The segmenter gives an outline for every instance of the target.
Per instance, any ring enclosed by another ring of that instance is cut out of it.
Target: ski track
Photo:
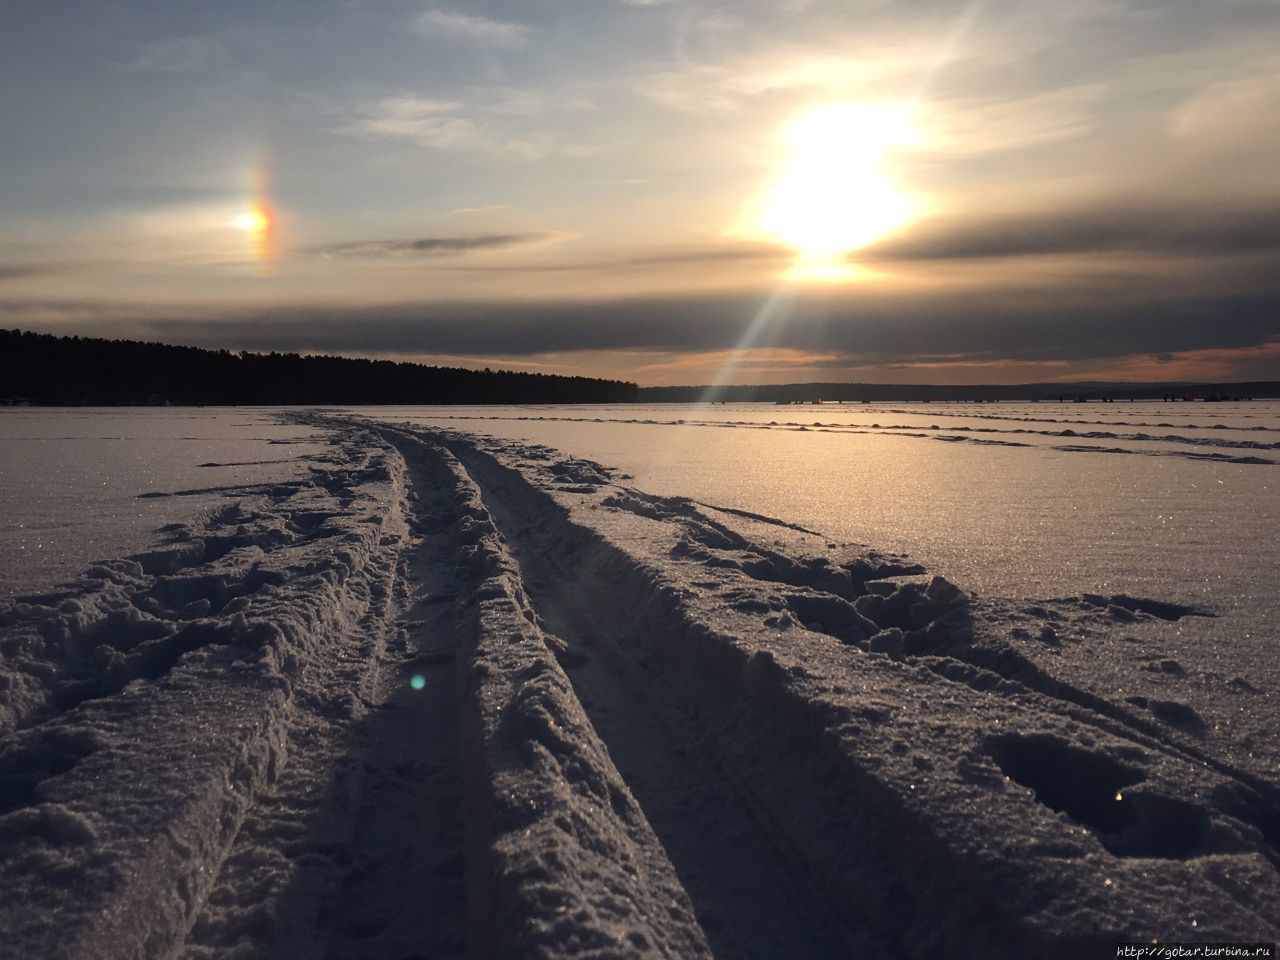
[[[1134,624],[1153,632],[1215,611],[1122,594],[1031,600],[978,599],[900,556],[835,549],[815,533],[771,518],[632,489],[605,468],[535,445],[309,414],[299,418],[337,438],[304,481],[221,490],[232,501],[199,526],[175,525],[151,552],[94,566],[79,580],[0,611],[0,957],[111,958],[717,957],[1073,957],[1133,938],[1275,940],[1280,927],[1280,790],[1271,775],[1233,760],[1192,705],[1162,696],[1107,697],[1055,677],[1034,653],[1065,628],[1104,637]],[[1155,665],[1173,683],[1180,667]]]
[[[481,484],[483,499],[518,560],[525,586],[578,697],[657,834],[692,902],[716,957],[832,956],[848,952],[856,940],[832,905],[787,848],[777,842],[732,781],[705,752],[709,735],[694,716],[676,704],[660,704],[662,675],[650,665],[633,664],[620,648],[632,632],[631,625],[580,572],[575,556],[560,557],[539,548],[538,540],[523,521],[520,506],[504,500],[500,484]]]

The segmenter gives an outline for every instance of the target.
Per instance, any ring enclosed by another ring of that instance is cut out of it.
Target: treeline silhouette
[[[48,335],[16,330],[0,330],[0,402],[56,405],[403,404],[595,403],[633,401],[638,387],[630,382],[487,369],[480,371],[403,362],[278,353],[261,354],[165,345],[157,343]]]

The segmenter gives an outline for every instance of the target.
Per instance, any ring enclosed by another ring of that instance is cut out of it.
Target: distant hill
[[[505,371],[480,371],[392,361],[275,353],[263,354],[209,350],[141,342],[54,336],[16,330],[0,330],[0,402],[56,405],[403,404],[470,404],[626,402],[636,399],[637,385],[620,381]]]
[[[1012,385],[909,385],[854,383],[820,383],[726,386],[717,387],[703,386],[644,387],[638,390],[638,399],[647,402],[693,402],[701,400],[720,402],[810,402],[814,400],[853,402],[964,401],[1020,401],[1097,400],[1106,397],[1117,400],[1160,398],[1170,392],[1181,398],[1190,395],[1198,399],[1230,397],[1267,398],[1280,397],[1280,381],[1198,383],[1185,381],[1152,383],[1090,381],[1065,383],[1055,382]]]

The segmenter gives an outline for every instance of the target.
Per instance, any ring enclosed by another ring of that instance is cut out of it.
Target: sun
[[[813,108],[789,124],[783,137],[789,152],[778,180],[766,198],[760,224],[764,232],[796,248],[802,260],[813,264],[830,263],[845,253],[878,240],[912,218],[912,205],[881,170],[888,150],[910,138],[907,112],[903,107],[833,104]]]

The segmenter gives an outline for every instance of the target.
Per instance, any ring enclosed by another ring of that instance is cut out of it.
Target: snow
[[[281,439],[318,438],[248,483],[194,483],[212,469],[185,462],[147,493],[229,486],[132,556],[85,564],[79,577],[0,606],[0,956],[97,957],[642,957],[1076,957],[1106,954],[1117,940],[1269,940],[1280,935],[1280,745],[1275,724],[1274,491],[1268,464],[1064,451],[1049,437],[1022,448],[951,442],[870,427],[889,418],[1082,417],[1101,406],[822,408],[819,418],[870,432],[768,426],[799,408],[404,410],[288,414]],[[1268,405],[1176,405],[1115,404],[1096,418],[1177,421],[1180,436],[1220,424],[1261,442],[1280,422]],[[239,431],[269,438],[257,413]]]
[[[770,420],[797,422],[799,410],[813,420],[887,424],[901,421],[982,423],[998,415],[1006,425],[1020,425],[1022,416],[1056,417],[1061,424],[1085,418],[1174,423],[1182,432],[1190,421],[1247,426],[1249,431],[1216,431],[1280,443],[1280,404],[1037,404],[779,407],[758,405],[629,407],[441,410],[430,408],[380,410],[377,415],[531,441],[617,467],[650,492],[691,497],[705,503],[775,516],[839,540],[899,550],[977,590],[1032,597],[1107,591],[1162,595],[1174,600],[1247,610],[1258,623],[1271,603],[1271,586],[1259,573],[1280,568],[1280,481],[1271,466],[1204,462],[1177,457],[1086,454],[1040,447],[1010,448],[936,442],[930,433],[911,438],[884,431],[856,434],[792,427],[767,428]],[[699,426],[714,419],[736,426]]]
[[[146,548],[159,526],[188,520],[218,505],[228,491],[220,489],[297,476],[305,470],[297,457],[321,450],[322,446],[301,444],[309,434],[259,409],[63,409],[0,407],[0,534],[0,599],[43,588],[78,573],[94,560],[120,556]]]

